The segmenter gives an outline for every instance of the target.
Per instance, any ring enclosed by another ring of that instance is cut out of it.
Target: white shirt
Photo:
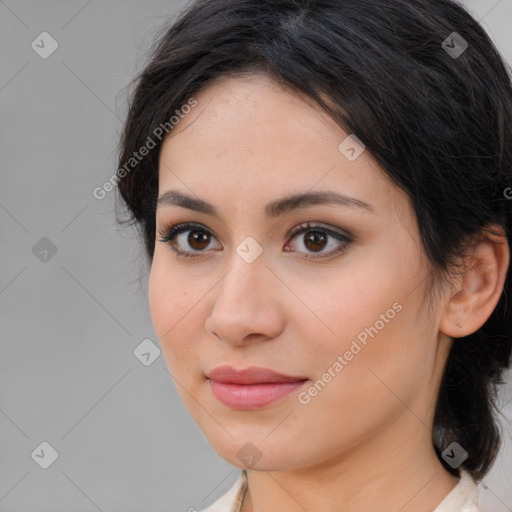
[[[479,489],[468,472],[461,470],[459,482],[437,507],[433,512],[479,512],[478,507]],[[247,475],[244,469],[239,477],[230,489],[214,503],[199,512],[240,512],[240,508],[247,489]]]

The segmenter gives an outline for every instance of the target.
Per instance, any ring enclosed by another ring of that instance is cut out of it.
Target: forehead
[[[177,138],[188,138],[201,139],[205,145],[212,141],[216,146],[220,144],[230,146],[233,142],[246,143],[251,147],[268,144],[267,150],[271,150],[278,145],[269,143],[273,141],[292,146],[294,142],[306,139],[312,141],[324,137],[332,137],[333,131],[337,131],[336,139],[345,133],[311,99],[299,97],[296,93],[262,74],[252,74],[247,76],[221,77],[193,95],[198,105],[180,121],[166,139],[170,142]]]
[[[349,135],[339,126],[314,102],[306,100],[264,75],[252,75],[243,77],[223,77],[193,95],[198,104],[181,119],[164,141],[160,154],[159,183],[160,194],[170,188],[196,193],[202,198],[216,198],[227,204],[234,200],[233,192],[246,199],[260,197],[266,204],[271,198],[318,189],[329,189],[359,198],[384,213],[395,200],[404,200],[401,191],[389,182],[366,149],[354,160],[349,160],[339,148]]]

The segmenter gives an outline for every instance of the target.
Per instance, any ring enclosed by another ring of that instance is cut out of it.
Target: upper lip
[[[251,367],[243,369],[239,369],[229,366],[220,366],[215,368],[206,375],[209,379],[224,383],[243,384],[271,383],[290,382],[307,380],[307,377],[299,376],[291,376],[285,375],[267,368],[259,367]]]

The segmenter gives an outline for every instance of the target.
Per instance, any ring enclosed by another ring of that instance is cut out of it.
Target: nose
[[[265,259],[261,256],[251,263],[247,262],[235,255],[231,269],[225,274],[216,288],[216,295],[211,313],[208,317],[205,324],[206,330],[213,336],[226,343],[239,346],[252,342],[270,340],[276,338],[282,330],[285,322],[283,309],[279,299],[280,295],[279,286],[282,285],[271,270],[267,267]]]

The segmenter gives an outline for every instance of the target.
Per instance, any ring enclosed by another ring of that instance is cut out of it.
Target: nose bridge
[[[248,300],[259,300],[259,293],[264,289],[263,285],[268,276],[267,274],[271,274],[267,268],[262,246],[252,237],[246,237],[243,241],[236,246],[231,258],[230,263],[231,270],[226,274],[221,285],[222,290],[221,293],[226,299],[235,301],[235,305]]]
[[[249,334],[259,334],[266,338],[273,338],[278,334],[283,322],[279,315],[278,309],[274,303],[275,297],[273,292],[275,288],[269,280],[276,279],[266,266],[266,262],[260,245],[259,250],[252,240],[245,240],[234,249],[230,262],[230,269],[221,280],[210,315],[206,322],[208,330],[222,340],[234,343],[241,343]]]

